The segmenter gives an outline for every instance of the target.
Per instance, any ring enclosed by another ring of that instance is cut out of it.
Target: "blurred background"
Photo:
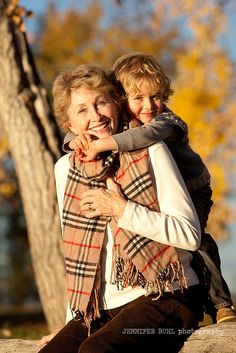
[[[31,48],[40,77],[50,96],[51,84],[56,75],[65,68],[87,62],[97,64],[107,71],[119,56],[130,51],[139,51],[155,55],[172,80],[172,86],[175,91],[168,105],[188,123],[191,145],[203,158],[212,176],[213,199],[214,204],[209,221],[208,231],[217,240],[222,262],[222,270],[233,296],[236,297],[236,262],[235,258],[236,240],[235,151],[236,117],[236,77],[235,73],[236,57],[236,1],[204,0],[181,0],[177,2],[172,0],[109,0],[79,1],[61,0],[53,1],[43,0],[39,1],[21,0],[20,5],[34,13],[25,20],[27,38]],[[11,337],[29,335],[23,331],[14,331],[11,324],[25,322],[24,314],[33,319],[38,324],[34,338],[47,331],[33,272],[25,218],[17,179],[8,143],[8,136],[1,129],[0,134],[0,314],[0,337]]]

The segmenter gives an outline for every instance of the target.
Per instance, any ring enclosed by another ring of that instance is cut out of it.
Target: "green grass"
[[[30,312],[20,309],[16,309],[18,310],[3,312],[5,311],[1,310],[0,321],[0,338],[10,338],[31,339],[36,340],[49,333],[47,325],[44,317],[42,312]]]
[[[48,330],[46,323],[27,323],[23,324],[16,325],[12,324],[5,324],[0,327],[0,338],[15,338],[24,339],[37,340],[41,338],[43,336],[49,333]]]

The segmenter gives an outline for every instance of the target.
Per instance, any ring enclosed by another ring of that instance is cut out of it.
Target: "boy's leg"
[[[221,271],[221,263],[217,245],[213,238],[209,234],[205,233],[202,237],[202,241],[199,250],[198,250],[211,274],[211,279],[210,283],[209,292],[211,298],[217,310],[218,308],[225,307],[233,305],[230,292],[226,282],[223,277]]]
[[[219,323],[225,321],[236,321],[236,314],[233,308],[233,304],[228,286],[222,275],[221,270],[221,263],[218,248],[216,243],[210,235],[205,233],[202,237],[202,241],[199,250],[198,250],[204,261],[210,274],[209,289],[209,295],[213,303],[216,310],[216,321]]]
[[[140,353],[152,351],[157,351],[161,353],[177,353],[180,349],[187,338],[197,327],[198,321],[202,319],[203,307],[200,301],[201,295],[199,291],[199,286],[193,286],[181,293],[180,291],[165,294],[157,300],[153,300],[155,295],[147,297],[143,296],[126,305],[117,315],[102,328],[87,338],[80,346],[79,353]]]
[[[206,289],[208,289],[207,298],[207,302],[206,304],[208,313],[212,316],[213,322],[220,322],[220,320],[224,321],[234,319],[236,320],[236,314],[232,307],[232,301],[229,289],[221,273],[220,258],[217,245],[213,238],[208,234],[206,234],[204,230],[207,224],[208,217],[212,204],[211,196],[212,192],[209,183],[199,189],[190,193],[193,202],[197,212],[202,230],[202,238],[201,245],[198,251],[195,255],[193,254],[194,259],[193,266],[201,281],[204,282]],[[217,312],[221,308],[229,308],[223,312],[222,310]],[[220,315],[220,319],[215,317]]]

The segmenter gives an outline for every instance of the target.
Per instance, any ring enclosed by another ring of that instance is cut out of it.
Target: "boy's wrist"
[[[98,154],[102,152],[103,152],[102,145],[100,142],[101,141],[99,138],[98,140],[94,140],[91,142],[92,148],[94,151],[95,152]]]
[[[93,149],[98,153],[99,153],[111,150],[115,152],[118,151],[118,147],[115,141],[112,137],[113,136],[107,136],[109,137],[100,138],[102,139],[95,140],[91,143],[93,144]]]

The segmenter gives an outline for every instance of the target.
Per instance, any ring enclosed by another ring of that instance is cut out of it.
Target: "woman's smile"
[[[103,130],[106,130],[109,126],[110,128],[110,122],[112,121],[108,120],[105,122],[103,122],[92,127],[89,127],[89,130],[95,132],[93,131],[99,132]]]

